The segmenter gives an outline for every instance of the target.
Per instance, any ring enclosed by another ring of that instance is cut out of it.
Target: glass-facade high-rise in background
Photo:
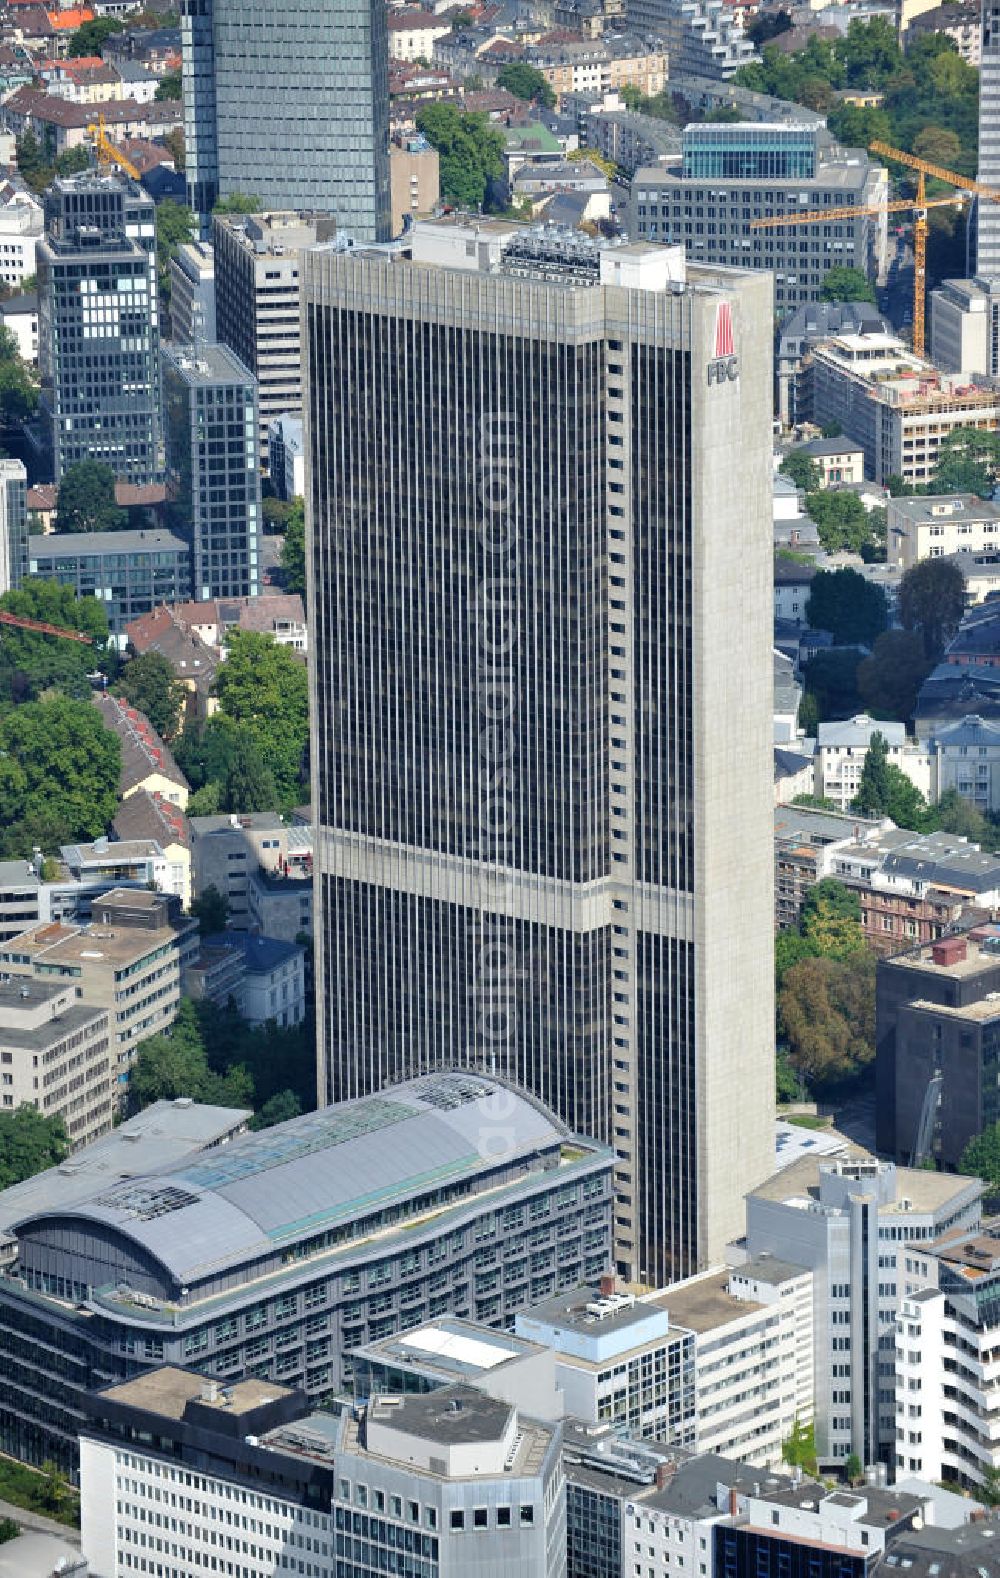
[[[978,154],[978,182],[1000,190],[1000,0],[983,0],[982,9]],[[976,273],[986,279],[1000,279],[1000,204],[978,199],[976,206]]]
[[[241,193],[259,198],[261,209],[306,210],[335,215],[338,227],[360,241],[387,240],[390,228],[387,29],[384,0],[304,0],[294,5],[276,5],[270,0],[182,0],[181,13],[187,165],[189,201],[206,226],[215,200]]]
[[[515,224],[418,222],[409,259],[322,248],[303,257],[307,507],[312,547],[310,587],[320,1101],[356,1094],[437,1064],[495,1068],[552,1104],[572,1127],[615,1145],[617,1265],[626,1274],[659,1284],[715,1260],[742,1225],[744,1192],[773,1170],[770,391],[772,290],[769,276],[684,269],[679,249],[600,246],[574,234],[540,237]]]
[[[37,247],[39,329],[40,407],[56,482],[70,465],[87,460],[103,461],[123,480],[143,486],[162,477],[161,414],[155,208],[152,199],[130,179],[90,172],[56,179],[44,196],[45,238]]]

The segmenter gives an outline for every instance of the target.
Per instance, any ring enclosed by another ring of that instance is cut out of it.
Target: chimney
[[[614,1295],[616,1290],[616,1278],[614,1272],[602,1274],[599,1279],[599,1292],[602,1297],[609,1297]]]
[[[664,1460],[657,1463],[656,1474],[656,1490],[663,1490],[671,1480],[674,1471],[675,1465],[672,1460]]]
[[[738,1494],[735,1486],[731,1486],[729,1490],[729,1516],[736,1517],[738,1513]]]

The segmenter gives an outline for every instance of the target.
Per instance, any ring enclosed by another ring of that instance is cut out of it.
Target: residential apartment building
[[[122,751],[122,765],[118,789],[119,799],[124,800],[141,791],[162,796],[164,800],[182,810],[187,804],[189,785],[169,749],[146,717],[124,699],[102,691],[93,693],[92,702],[99,712],[105,726],[118,735]]]
[[[261,588],[261,512],[257,388],[255,378],[226,345],[205,345],[189,348],[164,347],[162,358],[167,490],[169,504],[190,533],[193,587],[196,598],[255,597]]]
[[[15,291],[24,279],[36,273],[36,251],[44,229],[42,206],[30,192],[16,187],[9,182],[0,187],[0,281]]]
[[[0,1435],[4,1450],[31,1461],[55,1460],[73,1468],[82,1395],[98,1379],[124,1380],[158,1364],[194,1364],[224,1384],[250,1377],[301,1387],[315,1402],[351,1384],[351,1350],[447,1311],[504,1327],[529,1303],[599,1274],[611,1254],[612,1156],[605,1148],[572,1134],[537,1102],[480,1075],[457,1073],[425,1077],[374,1096],[321,1110],[232,1142],[224,1152],[97,1186],[67,1207],[60,1197],[58,1172],[49,1193],[39,1184],[30,1221],[14,1223],[18,1260],[0,1276],[0,1342],[6,1384],[0,1398]]]
[[[28,573],[70,587],[77,596],[96,596],[105,607],[110,632],[124,647],[128,622],[166,602],[182,601],[191,595],[191,552],[188,544],[170,531],[155,529],[132,531],[57,533],[30,536],[27,541]]]
[[[229,931],[206,939],[206,947],[221,943],[237,952],[242,966],[239,980],[232,993],[239,1013],[252,1025],[261,1026],[271,1023],[287,1028],[301,1023],[306,1014],[305,955],[303,947],[274,937],[235,931]],[[221,998],[221,1006],[226,1006],[230,993]]]
[[[651,32],[663,38],[670,62],[671,76],[692,76],[720,82],[732,78],[740,67],[754,60],[756,55],[752,41],[744,34],[741,17],[721,0],[626,0],[626,14],[629,24],[643,33]]]
[[[891,334],[891,323],[870,303],[840,303],[813,301],[801,306],[780,323],[776,332],[775,415],[785,429],[813,420],[812,362],[811,353],[814,346],[836,336],[847,334]]]
[[[1000,1117],[994,1043],[1000,1027],[994,995],[1000,988],[1000,937],[989,923],[879,962],[876,1001],[877,1142],[879,1150],[902,1159],[934,1157],[940,1165],[956,1167],[967,1143]]]
[[[635,173],[629,203],[629,232],[634,238],[684,246],[690,261],[773,271],[775,315],[781,318],[807,302],[818,301],[826,272],[833,267],[856,267],[873,279],[882,278],[888,261],[885,218],[832,219],[830,224],[751,229],[751,221],[829,206],[876,207],[888,197],[888,171],[870,162],[862,151],[840,151],[815,129],[794,125],[748,123],[693,125],[684,129],[682,164],[678,166],[642,168]]]
[[[79,1002],[73,982],[23,979],[0,981],[0,1097],[4,1111],[31,1104],[45,1118],[61,1117],[73,1148],[88,1144],[112,1127],[117,1076],[111,1057],[109,1011]]]
[[[1000,1435],[995,1422],[998,1387],[996,1354],[1000,1330],[1000,1218],[943,1235],[932,1242],[907,1244],[897,1324],[898,1418],[896,1468],[935,1481],[952,1481],[974,1492],[1000,1469]]]
[[[440,173],[438,153],[419,132],[408,136],[395,138],[390,148],[390,167],[392,234],[397,237],[414,218],[431,216],[440,199]]]
[[[433,9],[404,8],[390,11],[387,20],[389,58],[410,63],[421,59],[428,62],[432,57],[435,40],[451,31],[452,23],[448,17],[437,15]]]
[[[286,210],[245,216],[215,215],[212,225],[216,286],[216,323],[218,340],[229,347],[257,380],[260,459],[262,469],[269,463],[268,425],[273,418],[301,411],[301,369],[299,327],[300,268],[302,251],[334,235],[332,221]]]
[[[56,179],[45,195],[45,238],[37,246],[41,414],[56,482],[68,467],[82,460],[101,460],[123,480],[144,485],[162,476],[158,290],[156,274],[155,209],[152,199],[130,179],[92,172]]]
[[[765,1252],[812,1273],[814,1412],[816,1447],[820,1462],[841,1463],[853,1452],[865,1463],[892,1462],[896,1428],[895,1321],[902,1287],[904,1247],[912,1241],[934,1239],[947,1230],[976,1226],[980,1220],[980,1180],[896,1167],[853,1149],[849,1159],[826,1160],[807,1157],[791,1164],[747,1197],[746,1252],[757,1259]]]
[[[285,930],[275,931],[253,924],[254,912],[250,884],[258,875],[266,883],[290,883],[311,908],[311,878],[313,866],[313,840],[311,830],[295,822],[286,822],[278,813],[261,812],[238,815],[221,814],[190,818],[194,893],[199,896],[212,886],[228,900],[230,924],[237,930],[258,930],[268,936],[285,936]],[[295,930],[309,929],[300,925]]]
[[[304,258],[312,765],[317,864],[317,991],[322,1091],[339,1096],[371,1089],[429,1062],[497,1066],[617,1151],[618,1271],[655,1286],[715,1262],[742,1222],[744,1192],[769,1169],[773,1055],[770,950],[771,686],[770,282],[762,276],[681,269],[680,249],[606,246],[570,232],[544,236],[509,221],[418,222],[410,260],[320,248]],[[517,960],[506,1034],[477,1009],[497,959]],[[514,572],[514,543],[552,541],[552,567]],[[740,628],[740,663],[707,632]],[[483,529],[477,488],[495,504],[496,531]],[[511,575],[510,601],[487,596],[495,577]],[[517,649],[500,651],[516,609]],[[482,736],[483,709],[497,710],[498,728]]]
[[[560,113],[576,115],[580,146],[595,150],[631,177],[639,167],[656,164],[681,152],[681,133],[675,126],[651,116],[629,111],[618,91],[601,94],[563,95]]]
[[[189,204],[206,225],[217,199],[240,193],[256,195],[265,210],[283,206],[330,214],[339,229],[362,241],[383,241],[389,238],[388,59],[386,12],[379,0],[353,0],[349,7],[322,0],[305,10],[275,11],[262,0],[185,0],[181,8],[184,91],[184,124]],[[261,111],[266,104],[268,136],[260,138]]]
[[[1000,505],[970,494],[890,498],[888,505],[887,536],[887,557],[890,564],[903,572],[925,558],[948,557],[958,553],[981,553],[992,549],[1000,551]]]
[[[838,810],[849,811],[858,793],[865,762],[874,734],[880,734],[886,745],[888,762],[902,771],[926,798],[934,799],[932,779],[932,759],[927,747],[908,740],[905,724],[873,719],[863,712],[850,719],[818,724],[816,732],[816,747],[814,757],[814,793],[819,797],[832,800]]]
[[[168,901],[163,895],[141,890],[113,889],[93,903],[93,918],[88,926],[49,921],[19,934],[0,948],[0,980],[57,979],[73,982],[80,1000],[109,1014],[112,1070],[115,1104],[123,1102],[130,1068],[139,1043],[168,1026],[174,1019],[179,1001],[182,958],[195,939],[197,922],[173,919]]]
[[[1000,810],[1000,726],[973,714],[954,724],[941,729],[928,743],[932,758],[937,797],[954,790],[986,816]]]
[[[778,556],[774,562],[773,579],[774,601],[774,620],[787,622],[803,628],[807,626],[807,609],[811,584],[817,572],[815,563],[800,563],[792,559]]]
[[[913,18],[906,30],[906,40],[908,45],[928,33],[942,33],[951,38],[960,56],[969,65],[979,67],[981,62],[983,28],[981,6],[972,0],[972,3],[946,3],[933,6]]]
[[[642,39],[636,36],[606,34],[601,40],[560,38],[555,43],[544,39],[524,52],[526,62],[540,71],[559,98],[568,93],[609,93],[629,85],[645,96],[654,96],[664,91],[668,78],[668,53],[661,43]]]
[[[813,419],[822,426],[835,422],[864,448],[867,476],[882,484],[893,474],[913,483],[926,483],[934,471],[942,438],[957,428],[975,428],[995,432],[1000,414],[1000,392],[974,372],[944,373],[911,354],[896,336],[848,334],[816,346],[812,353]]]
[[[189,907],[192,896],[190,831],[186,816],[177,804],[160,792],[140,788],[121,802],[112,821],[112,832],[120,847],[131,844],[146,845],[153,843],[160,852],[150,879],[158,892],[176,895],[185,909]]]
[[[818,470],[821,488],[864,483],[864,452],[853,440],[842,437],[817,438],[798,446],[797,451],[811,460]]]
[[[28,569],[28,527],[26,498],[27,492],[27,474],[23,462],[15,459],[0,459],[0,594],[19,587]]]
[[[170,319],[171,339],[175,344],[198,347],[216,342],[216,323],[214,249],[208,241],[194,241],[181,245],[170,262]]]

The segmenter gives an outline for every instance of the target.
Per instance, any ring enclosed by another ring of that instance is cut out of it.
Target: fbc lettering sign
[[[707,365],[707,379],[709,386],[738,381],[739,376],[739,360],[735,353],[734,335],[730,302],[719,302],[716,311],[714,357]]]

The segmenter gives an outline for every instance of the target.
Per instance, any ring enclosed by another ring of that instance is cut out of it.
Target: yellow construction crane
[[[107,135],[105,119],[103,113],[99,113],[97,121],[87,125],[88,135],[92,138],[98,166],[102,173],[109,173],[112,166],[116,165],[122,169],[136,181],[140,181],[140,173],[136,166],[116,146]]]
[[[927,216],[929,208],[955,206],[978,196],[992,202],[1000,202],[1000,190],[991,188],[884,143],[876,141],[870,145],[870,151],[918,171],[916,195],[911,199],[889,200],[882,204],[869,206],[839,206],[821,210],[810,210],[751,221],[751,229],[786,227],[892,213],[912,212],[914,216],[914,262],[913,351],[923,357],[925,345],[925,308]],[[927,199],[925,182],[927,177],[940,179],[958,189],[946,198]]]

